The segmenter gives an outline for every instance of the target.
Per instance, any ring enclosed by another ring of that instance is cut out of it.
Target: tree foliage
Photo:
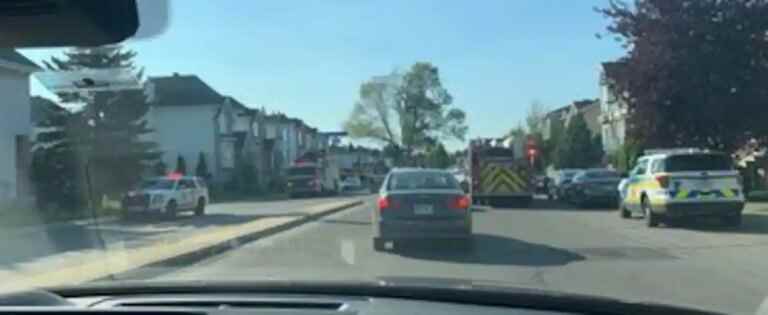
[[[154,143],[142,140],[143,136],[151,132],[144,118],[149,108],[146,98],[142,90],[121,90],[96,92],[62,93],[58,95],[60,101],[73,107],[74,111],[63,112],[55,128],[47,128],[36,138],[36,149],[49,152],[35,152],[39,155],[52,154],[72,154],[75,158],[79,174],[88,174],[93,200],[98,201],[104,193],[112,195],[126,191],[136,182],[143,173],[159,156]],[[124,68],[135,72],[140,79],[143,71],[135,68],[133,61],[136,53],[118,46],[107,46],[95,48],[77,48],[66,51],[63,58],[55,57],[43,62],[50,71],[72,71],[93,69]],[[85,176],[72,176],[62,173],[42,176],[38,178],[54,178],[74,187],[85,193]]]
[[[187,167],[185,158],[181,155],[178,155],[176,165],[174,172],[180,174],[186,175],[187,173]]]
[[[415,64],[405,73],[396,73],[384,78],[375,78],[362,84],[359,91],[359,99],[344,126],[352,137],[370,139],[382,142],[408,155],[412,154],[415,150],[422,150],[443,139],[454,139],[463,140],[468,130],[465,112],[453,106],[453,99],[449,92],[443,87],[440,78],[438,68],[429,63],[420,62]]]
[[[555,149],[556,159],[556,164],[558,168],[585,168],[597,166],[601,164],[603,155],[602,146],[599,136],[593,136],[588,128],[586,122],[581,114],[576,114],[571,120],[567,126],[563,135],[562,139]]]
[[[197,164],[195,172],[195,175],[200,178],[207,179],[210,173],[209,170],[205,157],[205,154],[202,152],[200,152],[198,157]]]
[[[445,169],[451,166],[451,158],[442,143],[437,143],[439,144],[433,146],[427,151],[426,162],[428,167],[433,168]]]
[[[47,208],[48,204],[68,209],[77,209],[83,202],[83,192],[78,180],[82,175],[79,171],[79,156],[75,149],[66,138],[66,133],[71,113],[64,111],[51,111],[44,116],[35,127],[40,131],[33,142],[31,169],[31,181],[34,186],[38,202],[41,208]],[[39,98],[33,101],[49,103],[41,106],[59,106],[49,99]]]
[[[628,128],[629,137],[643,141],[647,147],[698,146],[730,150],[753,138],[765,141],[768,134],[768,111],[763,109],[768,102],[768,89],[764,86],[768,79],[768,18],[768,1],[740,0],[636,0],[631,5],[620,1],[612,1],[608,7],[598,9],[610,22],[608,30],[627,50],[627,55],[620,60],[621,69],[610,74],[610,83],[627,105],[631,119]]]

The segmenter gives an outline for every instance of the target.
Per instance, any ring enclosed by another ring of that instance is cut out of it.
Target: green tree
[[[556,149],[557,163],[557,168],[584,168],[596,166],[601,163],[602,155],[602,145],[591,134],[586,122],[581,114],[576,114],[571,120],[567,126],[564,134]]]
[[[205,157],[205,154],[202,152],[199,153],[195,174],[196,176],[205,179],[207,179],[209,175],[209,171]]]
[[[187,169],[186,162],[184,157],[180,155],[178,155],[177,160],[176,167],[174,171],[176,173],[186,175],[187,173]]]
[[[130,188],[139,178],[146,168],[159,158],[155,143],[142,140],[142,136],[151,132],[144,118],[150,107],[142,90],[132,90],[67,93],[62,93],[58,95],[61,102],[78,108],[66,116],[63,129],[55,132],[56,134],[39,137],[42,146],[63,140],[77,156],[81,173],[88,176],[79,176],[78,186],[83,187],[90,181],[90,196],[97,206],[102,195],[121,193]],[[133,61],[136,53],[118,46],[106,46],[94,48],[77,48],[66,51],[63,58],[53,57],[44,63],[50,71],[77,71],[93,69],[126,69],[135,73],[140,80],[143,72],[134,66]]]
[[[764,84],[768,81],[768,19],[768,1],[740,0],[679,0],[671,1],[649,0],[635,0],[630,4],[620,1],[611,1],[606,8],[598,9],[609,21],[608,31],[612,37],[620,41],[628,53],[616,64],[621,67],[610,72],[608,80],[631,113],[627,134],[650,147],[700,146],[730,151],[753,139],[768,143],[768,112],[764,109],[768,101],[768,92]]]
[[[50,205],[56,205],[57,207],[71,210],[80,209],[84,201],[82,188],[79,184],[79,179],[82,175],[79,168],[79,158],[75,147],[67,137],[68,124],[72,113],[65,111],[51,111],[40,119],[35,126],[43,130],[33,140],[30,178],[33,185],[40,208],[46,208]],[[36,104],[35,106],[49,107],[58,105],[52,101],[44,98],[33,98],[32,102],[41,102],[46,104]]]
[[[438,143],[430,148],[427,152],[426,161],[428,167],[435,168],[443,169],[447,168],[451,166],[451,158],[442,143]]]
[[[168,168],[166,164],[161,160],[160,160],[153,165],[153,174],[157,176],[164,176],[168,174],[167,169],[168,171]]]
[[[544,127],[544,122],[547,111],[545,107],[541,102],[537,101],[533,101],[530,105],[529,109],[526,116],[526,124],[529,134],[542,134]]]
[[[440,140],[449,139],[464,140],[468,129],[465,112],[453,106],[453,98],[442,85],[437,67],[429,63],[420,62],[415,64],[404,74],[396,73],[384,78],[376,78],[363,83],[359,91],[359,100],[344,125],[345,130],[354,138],[370,139],[382,142],[404,155],[409,156],[419,149],[424,149]]]

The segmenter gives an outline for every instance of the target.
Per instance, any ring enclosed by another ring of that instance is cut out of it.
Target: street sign
[[[111,69],[87,69],[75,71],[47,71],[35,73],[35,76],[47,89],[54,93],[96,92],[101,91],[110,91],[131,90],[142,89],[141,84],[136,74],[132,69],[124,68],[113,68]]]

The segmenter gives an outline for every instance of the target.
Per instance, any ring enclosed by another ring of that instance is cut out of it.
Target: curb
[[[364,200],[357,200],[352,202],[347,203],[319,212],[303,216],[297,219],[248,234],[225,240],[215,244],[193,251],[140,266],[138,266],[130,270],[98,278],[86,282],[92,282],[114,280],[144,278],[151,278],[172,271],[162,267],[185,265],[192,264],[237,248],[245,244],[289,230],[296,227],[335,213],[364,204]]]

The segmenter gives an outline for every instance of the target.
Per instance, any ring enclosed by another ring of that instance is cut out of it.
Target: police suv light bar
[[[700,153],[709,152],[711,150],[692,147],[690,148],[677,148],[655,149],[650,149],[644,150],[644,155],[665,154],[670,154],[693,153]]]

